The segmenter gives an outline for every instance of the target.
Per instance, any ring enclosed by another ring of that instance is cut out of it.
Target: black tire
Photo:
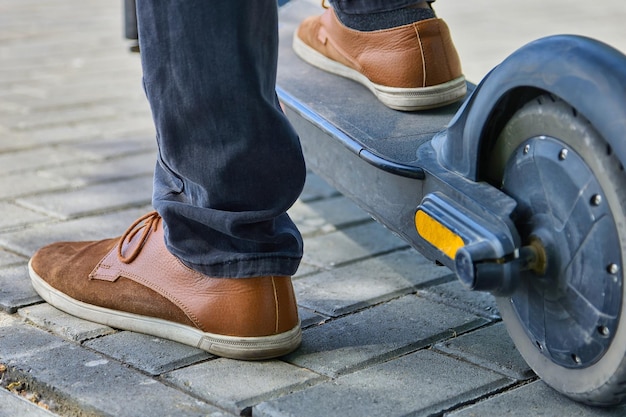
[[[520,206],[514,220],[525,246],[537,238],[545,248],[548,261],[544,271],[525,272],[514,294],[496,298],[504,322],[510,335],[523,357],[544,382],[574,400],[593,405],[608,406],[624,403],[626,398],[626,315],[624,275],[624,261],[626,253],[626,179],[622,165],[608,145],[589,122],[567,103],[550,95],[543,95],[528,103],[515,113],[502,130],[489,155],[490,166],[485,170],[487,180],[515,198]],[[584,180],[577,197],[569,192]],[[558,145],[560,152],[553,152]]]

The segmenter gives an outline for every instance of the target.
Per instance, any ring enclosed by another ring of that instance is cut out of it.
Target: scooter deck
[[[376,164],[399,165],[399,172],[410,176],[419,177],[419,162],[416,158],[416,150],[446,126],[460,106],[460,102],[437,109],[410,113],[393,110],[386,107],[365,87],[353,81],[318,69],[301,60],[292,50],[293,34],[303,19],[324,12],[318,0],[293,0],[279,9],[279,54],[277,88],[280,100],[289,108],[288,115],[296,125],[301,125],[302,118],[340,142],[354,153]],[[315,135],[309,128],[306,135],[301,134],[303,141],[314,140]]]
[[[301,60],[292,50],[293,34],[303,19],[323,12],[318,0],[292,0],[279,9],[279,52],[277,92],[287,115],[299,135],[308,168],[324,179],[337,190],[352,200],[379,222],[386,226],[416,248],[423,248],[415,226],[415,213],[425,193],[429,191],[428,170],[436,158],[429,145],[431,139],[445,128],[460,107],[462,102],[433,110],[407,113],[387,108],[365,87],[351,80],[322,71]],[[426,150],[429,160],[420,160],[417,153],[420,148]],[[434,252],[426,256],[436,259],[439,253]]]

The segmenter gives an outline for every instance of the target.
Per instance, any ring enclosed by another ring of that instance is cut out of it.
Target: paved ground
[[[302,349],[280,360],[250,363],[215,358],[199,350],[155,338],[104,327],[67,316],[44,303],[31,289],[26,270],[27,259],[40,245],[59,240],[96,239],[120,234],[136,217],[149,209],[155,148],[150,114],[141,90],[139,57],[128,53],[122,38],[120,2],[85,0],[0,0],[0,277],[0,386],[0,416],[51,415],[45,408],[58,415],[157,416],[165,415],[344,416],[624,416],[626,409],[599,410],[578,405],[553,392],[533,375],[509,341],[491,296],[463,291],[447,270],[426,261],[314,175],[309,176],[304,194],[291,211],[305,237],[307,253],[294,282],[305,329]],[[608,0],[592,5],[567,1],[439,1],[438,12],[450,23],[469,78],[476,80],[519,45],[527,41],[554,32],[577,32],[601,38],[626,52],[623,2]]]

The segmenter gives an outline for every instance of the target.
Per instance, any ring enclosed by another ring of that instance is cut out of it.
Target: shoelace
[[[122,236],[118,244],[117,252],[118,258],[121,262],[128,264],[135,260],[143,248],[151,231],[156,231],[161,218],[157,212],[153,211],[136,220],[125,232]],[[125,242],[131,243],[132,239],[141,231],[142,233],[139,242],[135,246],[130,254],[125,256],[122,252],[123,247]]]

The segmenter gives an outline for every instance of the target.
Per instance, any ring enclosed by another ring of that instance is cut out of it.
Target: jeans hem
[[[300,257],[296,258],[275,256],[269,257],[260,257],[229,261],[222,262],[214,264],[195,264],[180,260],[189,268],[208,276],[212,278],[248,278],[266,276],[291,276],[295,274],[301,261]]]

